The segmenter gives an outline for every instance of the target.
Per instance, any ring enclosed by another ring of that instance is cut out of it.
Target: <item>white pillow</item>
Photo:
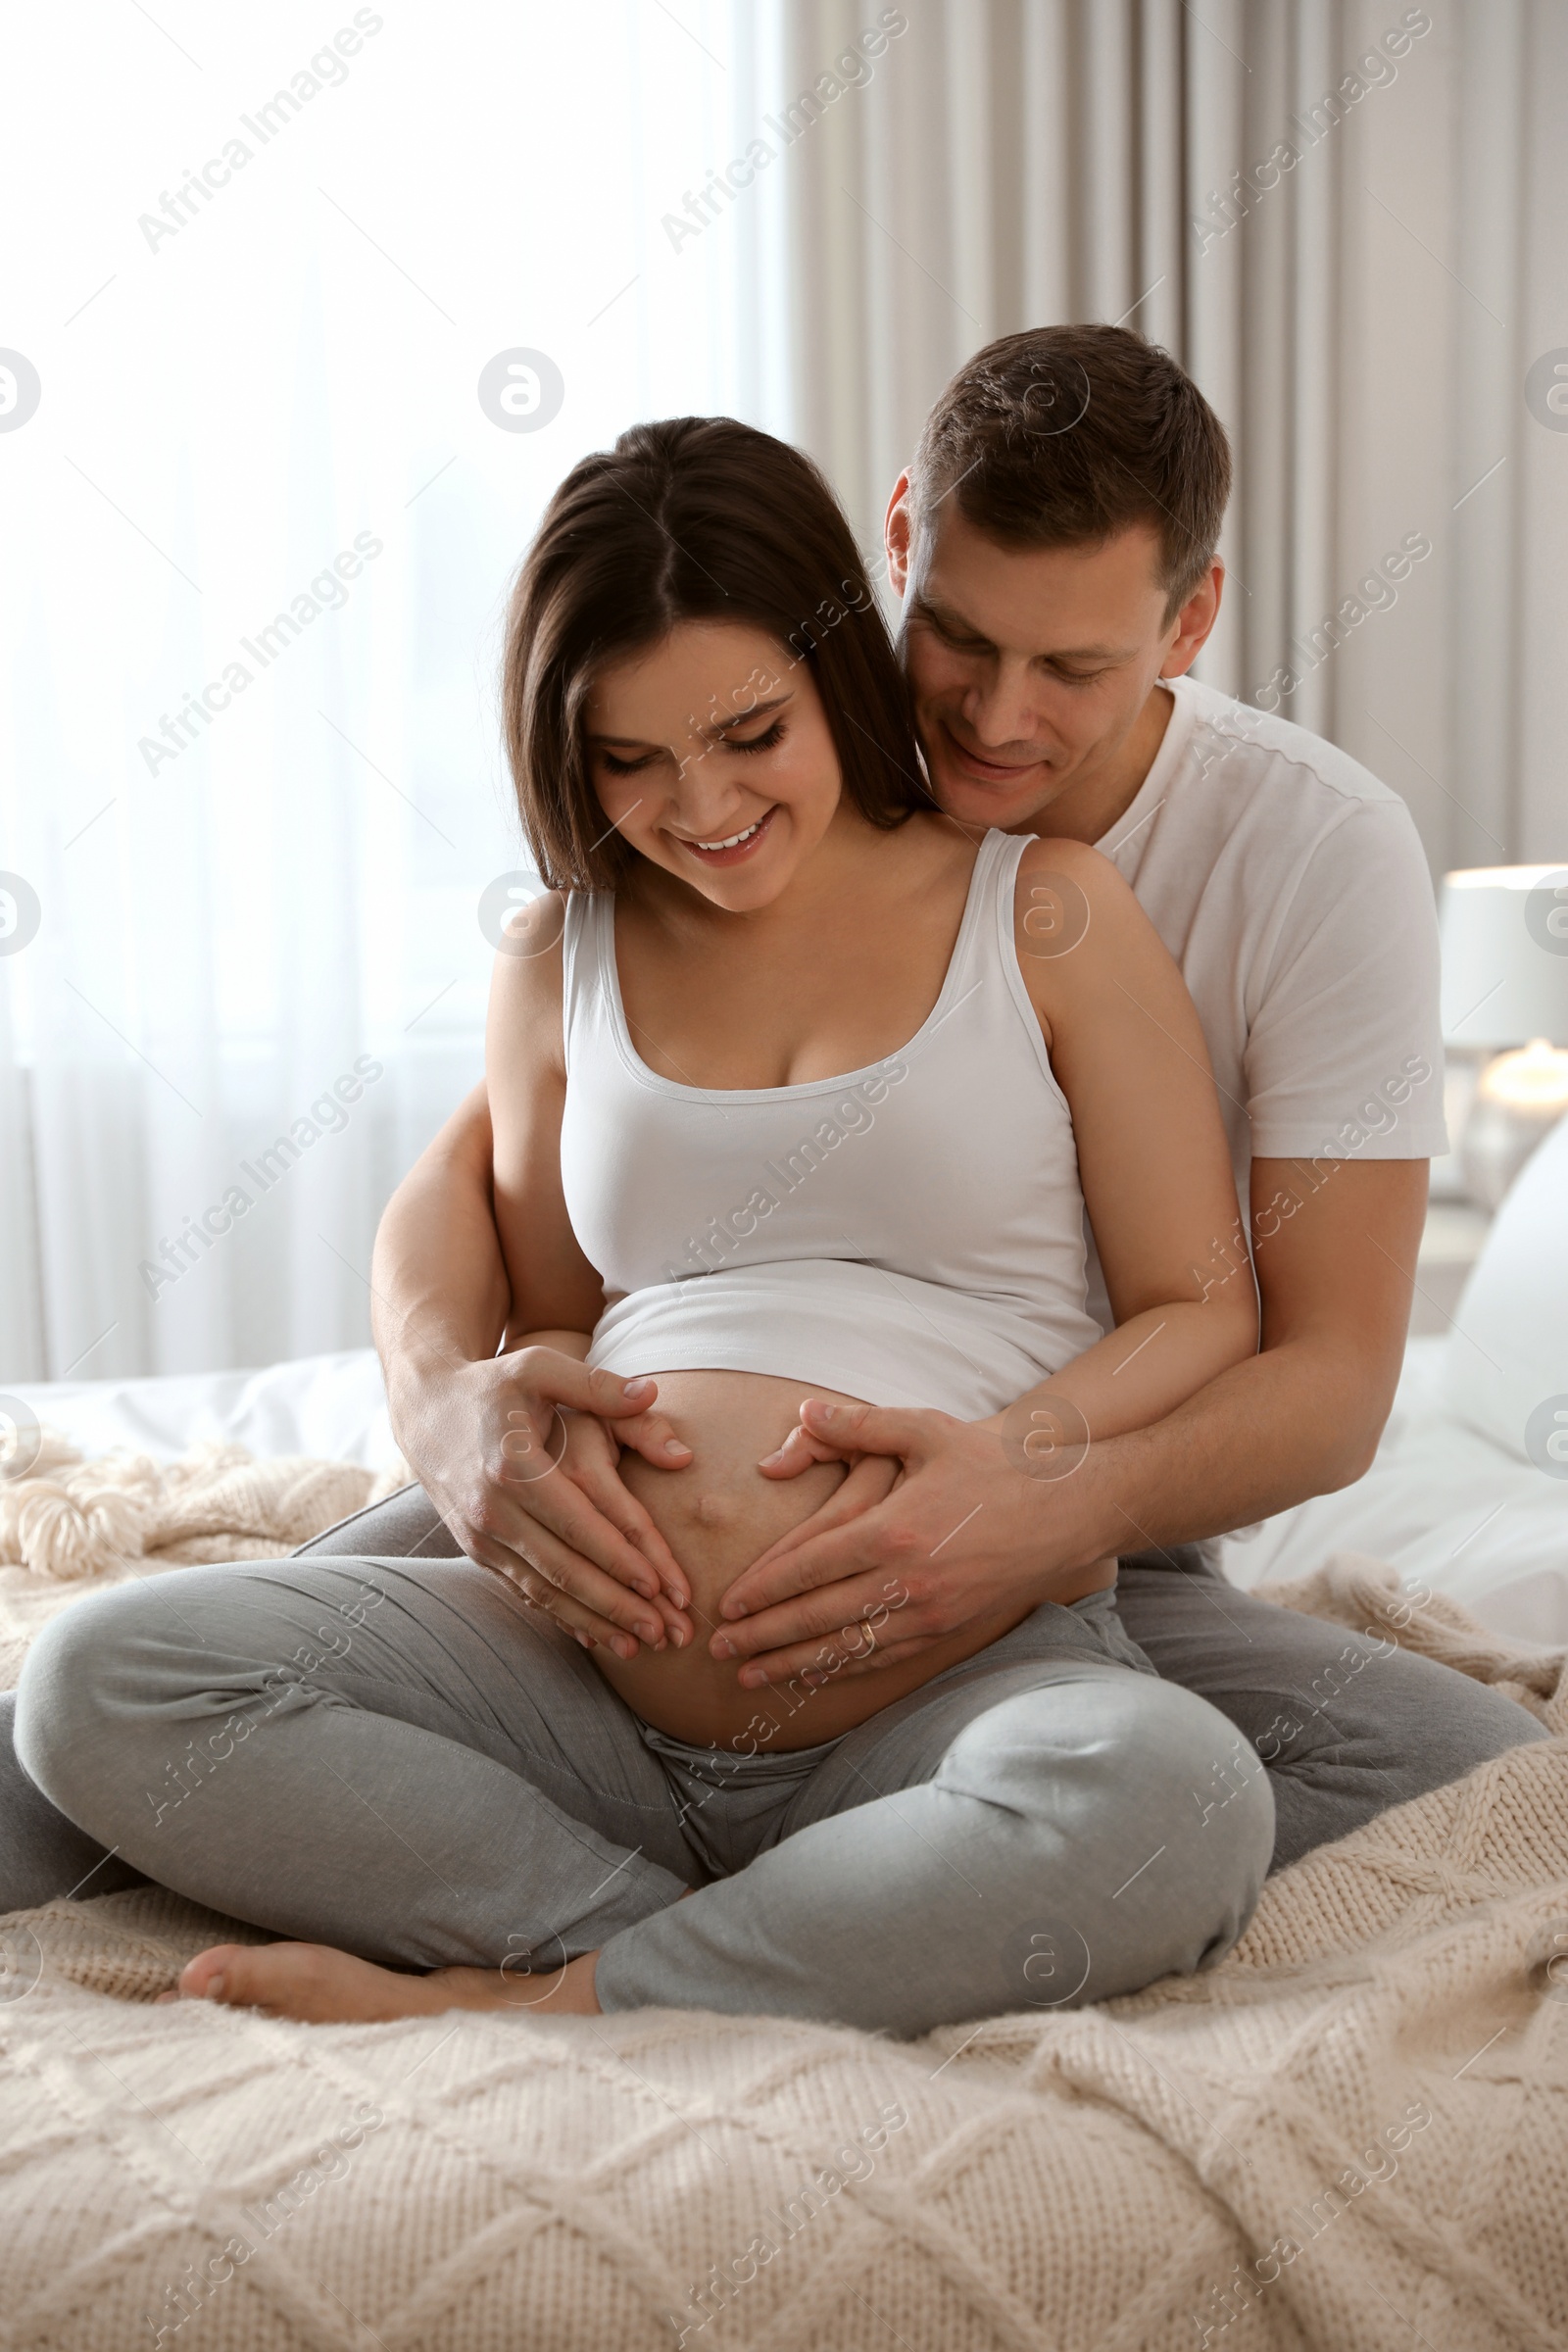
[[[1512,1457],[1568,1480],[1568,1120],[1565,1116],[1539,1147],[1504,1200],[1456,1308],[1437,1400],[1440,1408],[1483,1435]],[[1546,1438],[1556,1439],[1548,1456]]]

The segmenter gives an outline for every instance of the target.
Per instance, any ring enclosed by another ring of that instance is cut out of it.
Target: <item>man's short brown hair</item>
[[[1135,522],[1152,523],[1160,536],[1159,582],[1168,591],[1167,622],[1199,586],[1214,557],[1231,483],[1231,454],[1223,426],[1196,385],[1170,354],[1127,329],[1100,323],[1033,328],[998,339],[968,361],[944,391],[926,420],[910,471],[912,517],[918,529],[933,523],[942,501],[951,495],[969,523],[1012,548],[1100,544]]]

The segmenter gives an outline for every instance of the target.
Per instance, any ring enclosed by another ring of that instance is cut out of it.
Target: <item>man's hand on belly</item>
[[[776,1684],[816,1669],[822,1638],[887,1607],[890,1579],[900,1593],[898,1611],[869,1654],[841,1668],[844,1675],[880,1671],[983,1619],[1017,1622],[1043,1599],[1075,1599],[1107,1580],[1101,1566],[1089,1562],[1058,1571],[1045,1590],[1040,1565],[1049,1482],[1023,1472],[1004,1441],[1001,1420],[970,1424],[940,1412],[820,1405],[813,1400],[802,1408],[806,1438],[788,1448],[800,1462],[836,1457],[852,1463],[850,1476],[820,1510],[788,1534],[735,1582],[720,1605],[725,1624],[709,1642],[712,1655],[741,1660],[740,1680],[749,1688]],[[792,1462],[771,1457],[770,1475],[787,1475]]]

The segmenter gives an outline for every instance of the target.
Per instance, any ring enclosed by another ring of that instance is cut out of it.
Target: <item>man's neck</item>
[[[1077,840],[1091,846],[1102,840],[1135,803],[1160,749],[1175,705],[1173,692],[1157,681],[1122,741],[1089,774],[1079,778],[1034,813],[1008,827],[1011,832]]]

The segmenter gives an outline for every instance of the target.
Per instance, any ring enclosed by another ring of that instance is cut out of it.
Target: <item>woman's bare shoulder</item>
[[[1043,838],[1033,841],[1019,862],[1014,901],[1014,935],[1020,970],[1049,1038],[1054,1021],[1080,1021],[1102,1006],[1108,996],[1131,997],[1157,1015],[1186,996],[1179,972],[1143,906],[1112,861],[1092,846],[1071,840]]]
[[[487,1080],[493,1096],[498,1083],[546,1071],[564,1076],[564,941],[567,901],[564,892],[550,892],[531,902],[523,916],[510,928],[494,958],[487,1019],[486,1054]]]
[[[1095,961],[1102,948],[1153,937],[1152,929],[1131,889],[1111,861],[1094,847],[1068,838],[1033,838],[1019,860],[1014,895],[1014,917],[1019,956],[1030,961],[1064,958],[1099,932],[1095,945]]]
[[[1019,886],[1056,871],[1098,902],[1111,903],[1130,899],[1134,896],[1112,861],[1096,847],[1071,838],[1035,836],[1030,839],[1018,865]]]

